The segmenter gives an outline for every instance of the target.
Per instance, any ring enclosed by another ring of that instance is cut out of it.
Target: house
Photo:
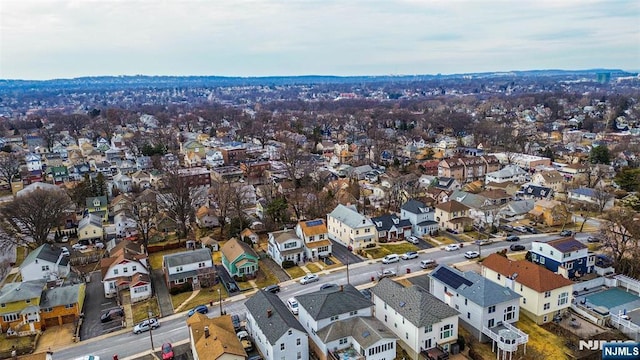
[[[549,226],[559,226],[569,221],[570,213],[564,203],[554,200],[539,200],[534,203],[534,208],[529,212],[528,217],[534,221]]]
[[[451,177],[437,176],[431,186],[431,187],[437,189],[446,191],[459,190],[461,187],[461,183],[456,179]]]
[[[324,219],[316,219],[312,220],[299,221],[295,229],[297,236],[304,241],[305,253],[305,257],[311,261],[316,261],[331,256],[332,250],[332,244],[329,238],[327,227]]]
[[[42,159],[40,155],[35,153],[29,153],[25,155],[25,159],[27,170],[28,171],[42,171]]]
[[[614,200],[614,196],[606,192],[605,189],[580,187],[580,188],[568,190],[568,200],[574,203],[589,205],[594,207],[599,210],[601,209],[605,210],[613,207]]]
[[[201,228],[212,228],[220,226],[218,217],[213,209],[204,205],[197,209],[195,216],[196,218],[196,224]]]
[[[308,335],[302,326],[277,295],[263,290],[259,290],[245,302],[247,313],[246,327],[247,331],[254,340],[255,345],[266,360],[294,359],[309,360],[309,352]]]
[[[417,236],[434,235],[438,230],[438,222],[435,221],[435,210],[422,202],[414,199],[410,199],[401,206],[401,210],[400,219],[408,219],[412,226],[412,234]]]
[[[495,253],[486,257],[482,263],[482,275],[486,278],[508,288],[521,295],[520,311],[539,325],[549,322],[558,317],[570,307],[572,302],[573,282],[560,275],[556,274],[542,266],[523,260],[512,260]]]
[[[118,173],[120,174],[118,174],[114,176],[113,177],[112,183],[114,188],[118,189],[121,193],[127,193],[131,192],[133,187],[133,183],[132,178],[125,174]]]
[[[256,252],[247,244],[235,238],[232,238],[223,245],[221,249],[221,258],[223,266],[232,277],[244,277],[242,276],[253,277],[255,276],[259,268],[258,262],[259,258]]]
[[[126,194],[120,194],[112,199],[110,206],[111,207],[110,212],[116,214],[120,213],[120,212],[128,210],[132,207],[134,199],[130,195]]]
[[[204,287],[208,287],[214,285],[216,281],[215,270],[210,249],[205,248],[194,250],[190,250],[183,252],[166,255],[163,256],[163,271],[165,276],[165,280],[169,289],[176,287],[182,286],[186,283],[190,283],[194,290]]]
[[[299,295],[295,297],[299,304],[299,314],[298,319],[309,335],[310,341],[309,346],[320,360],[348,358],[348,354],[359,354],[358,359],[395,359],[397,337],[372,315],[373,304],[367,299],[352,285],[347,284],[342,286]]]
[[[529,174],[518,165],[510,164],[499,170],[485,174],[485,183],[493,182],[497,183],[512,182],[519,184],[526,182]]]
[[[469,216],[469,207],[455,200],[451,200],[446,202],[435,205],[435,219],[438,223],[440,228],[452,230],[458,232],[462,232],[471,227],[473,221]]]
[[[511,222],[524,219],[529,213],[534,208],[535,202],[534,200],[522,200],[520,201],[512,201],[507,204],[501,208],[496,216],[501,219],[507,222]]]
[[[499,170],[500,164],[497,158],[492,155],[482,155],[484,156],[461,157],[456,157],[442,160],[438,165],[438,176],[452,178],[461,183],[466,183],[471,181],[484,179],[485,174]]]
[[[0,290],[0,328],[3,333],[23,335],[29,335],[37,333],[41,330],[42,326],[40,311],[40,306],[42,293],[46,286],[46,279],[33,280],[20,282],[6,283]]]
[[[355,206],[346,206],[339,203],[336,208],[327,216],[327,225],[329,238],[342,244],[352,250],[358,250],[370,245],[375,245],[377,238],[375,227],[372,221],[364,216],[358,213]]]
[[[205,157],[205,164],[211,167],[216,167],[223,166],[224,164],[224,159],[221,151],[217,150],[210,150],[206,152]]]
[[[168,213],[163,211],[155,215],[155,225],[157,230],[165,234],[171,233],[177,231],[178,225],[174,218],[171,217]]]
[[[189,341],[194,360],[243,360],[247,359],[247,355],[240,341],[236,335],[231,317],[231,315],[223,315],[218,317],[210,318],[205,315],[197,312],[186,320],[189,333]]]
[[[81,219],[78,224],[77,234],[79,240],[83,240],[96,241],[103,239],[104,235],[103,223],[102,218],[97,215],[89,214]]]
[[[534,184],[545,187],[550,188],[555,192],[563,192],[564,188],[565,179],[561,173],[556,170],[548,170],[544,171],[540,171],[533,174],[530,181]]]
[[[256,244],[260,243],[259,242],[259,237],[257,233],[256,233],[252,230],[248,228],[246,228],[240,233],[240,237],[242,241],[251,241],[251,243]]]
[[[285,261],[291,262],[295,264],[305,260],[305,254],[303,242],[300,238],[298,238],[294,229],[287,229],[268,233],[268,247],[267,252],[276,263],[282,267]]]
[[[142,170],[138,170],[130,175],[131,181],[132,183],[132,187],[142,190],[151,188],[152,184],[151,183],[151,174],[146,171]]]
[[[387,214],[380,216],[371,218],[371,220],[375,225],[377,233],[378,241],[383,242],[402,240],[408,238],[412,233],[412,223],[407,219],[401,219],[397,214]]]
[[[147,256],[142,245],[139,245],[133,242],[122,240],[109,251],[109,257],[101,259],[101,275],[105,297],[110,298],[114,297],[120,292],[128,289],[132,303],[151,297],[152,293],[149,276],[149,272]]]
[[[83,308],[85,297],[86,287],[85,283],[74,284],[46,289],[42,292],[40,304],[41,316],[42,321],[46,327],[55,326],[77,322],[83,312]]]
[[[69,175],[68,170],[66,166],[53,166],[47,168],[47,173],[51,178],[51,179],[54,183],[55,184],[60,184],[69,181]]]
[[[86,207],[89,214],[92,214],[100,217],[104,223],[107,221],[109,217],[107,196],[99,196],[97,197],[90,197],[86,198]]]
[[[463,191],[455,191],[450,195],[450,199],[462,204],[468,208],[468,216],[472,219],[474,224],[493,224],[497,219],[497,213],[501,205],[496,205],[489,199],[479,194],[475,194]]]
[[[543,199],[547,199],[549,200],[553,198],[553,189],[547,187],[531,184],[526,184],[522,186],[521,190],[516,193],[516,197],[523,199],[534,199],[538,200]]]
[[[596,255],[589,251],[587,246],[573,237],[567,237],[544,242],[542,241],[533,241],[531,244],[531,261],[542,265],[551,271],[562,275],[571,279],[580,277],[595,270],[594,269]]]
[[[458,340],[458,312],[418,285],[406,287],[386,277],[371,289],[375,317],[394,333],[401,340],[400,344],[409,355],[411,359],[421,359],[420,354],[424,351],[429,351],[432,358],[442,358],[437,355],[443,355],[451,351],[451,346]]]
[[[136,220],[128,216],[126,211],[121,211],[114,216],[114,223],[116,230],[116,236],[121,237],[127,237],[134,236],[138,234],[138,229]]]
[[[64,256],[61,249],[50,244],[44,244],[29,253],[20,265],[20,272],[22,281],[28,281],[44,279],[50,281],[67,278],[71,270],[68,256]]]
[[[519,305],[521,296],[510,289],[487,279],[472,271],[463,272],[445,265],[440,265],[427,276],[431,279],[429,292],[445,303],[459,312],[460,324],[475,337],[482,342],[493,340],[501,352],[515,352],[519,346],[528,342],[528,335],[511,325],[519,320]]]

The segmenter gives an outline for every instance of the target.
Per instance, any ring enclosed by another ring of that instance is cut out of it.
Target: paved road
[[[149,333],[134,335],[128,330],[105,337],[93,339],[76,344],[71,347],[54,351],[53,360],[66,360],[90,354],[110,359],[116,352],[121,359],[141,353],[150,349]],[[419,266],[420,260],[428,258],[436,259],[440,264],[452,264],[467,261],[463,255],[466,250],[477,250],[478,246],[466,244],[463,249],[451,252],[447,252],[437,248],[421,252],[419,258],[388,265],[382,265],[380,260],[371,260],[349,265],[349,282],[355,286],[364,286],[373,285],[371,277],[376,275],[379,270],[389,268],[394,269],[400,275],[405,274],[407,269],[411,269],[412,273],[423,271]],[[153,332],[154,343],[157,348],[164,342],[178,343],[188,338],[188,333],[185,321],[187,317],[185,311],[160,320],[161,325],[159,329]],[[285,301],[290,297],[317,290],[323,283],[335,283],[342,284],[346,283],[346,268],[320,274],[320,281],[307,285],[301,285],[294,281],[287,281],[281,284],[280,298]],[[244,294],[223,301],[223,310],[230,314],[245,312],[244,302],[247,300]],[[542,234],[538,235],[523,235],[518,243],[524,245],[529,251],[531,240],[548,240],[559,237],[556,235]],[[498,241],[481,247],[483,256],[509,247],[513,243],[502,241]],[[213,317],[218,315],[218,304],[214,304],[208,315]],[[588,234],[580,234],[576,237],[582,241],[586,241]]]

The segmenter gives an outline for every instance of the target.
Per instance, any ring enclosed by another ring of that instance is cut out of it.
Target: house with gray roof
[[[412,225],[412,235],[419,236],[429,235],[438,231],[438,224],[435,220],[435,209],[426,205],[422,202],[414,199],[410,199],[401,206],[400,218],[409,220]]]
[[[163,270],[167,284],[170,289],[190,284],[194,290],[204,287],[212,286],[215,282],[215,270],[213,263],[211,252],[207,247],[195,250],[190,250],[183,252],[166,255],[163,256]]]
[[[482,342],[491,340],[495,341],[500,351],[512,352],[516,351],[518,346],[528,342],[528,335],[510,324],[517,322],[519,318],[520,295],[509,288],[491,281],[472,271],[462,272],[446,265],[440,265],[429,274],[430,280],[430,287],[429,292],[448,305],[460,312],[460,324]]]
[[[400,344],[412,359],[421,359],[420,354],[427,351],[432,358],[440,358],[450,352],[457,353],[457,348],[452,350],[451,346],[457,342],[458,336],[458,312],[420,286],[414,285],[406,287],[388,278],[384,278],[375,286],[371,289],[375,317],[384,324],[401,339]]]
[[[85,283],[75,284],[45,289],[42,293],[40,303],[41,314],[42,320],[46,326],[57,326],[78,321],[80,315],[83,311],[83,306],[85,298],[86,287]]]
[[[283,230],[268,233],[268,247],[267,252],[278,265],[282,266],[284,261],[290,261],[297,264],[305,259],[304,242],[297,235],[295,229],[285,229]]]
[[[371,219],[375,225],[377,231],[378,241],[382,242],[402,240],[410,236],[412,232],[412,223],[407,219],[401,219],[397,214],[385,214],[381,216],[371,218]]]
[[[497,183],[510,182],[518,183],[522,183],[526,182],[530,175],[518,165],[510,164],[499,170],[492,172],[487,173],[485,176],[485,183],[493,182]]]
[[[397,337],[372,315],[373,303],[366,298],[352,285],[347,284],[296,296],[299,306],[299,321],[308,333],[311,340],[310,346],[320,359],[327,359],[330,355],[337,359],[348,358],[359,355],[358,359],[390,359],[395,358]]]
[[[50,244],[44,244],[29,253],[20,266],[20,270],[22,281],[40,280],[43,279],[50,281],[66,278],[70,272],[70,268],[69,257],[62,254],[62,249]]]
[[[370,244],[375,244],[377,240],[377,231],[372,221],[368,218],[358,212],[355,206],[346,206],[339,203],[336,208],[327,216],[327,226],[329,238],[340,243],[353,250],[357,250],[365,247]]]
[[[304,328],[277,295],[263,290],[260,290],[245,302],[247,313],[246,329],[254,340],[255,345],[267,360],[292,359],[298,359],[305,360],[309,359],[308,335]]]
[[[522,200],[518,201],[512,201],[507,204],[501,208],[497,216],[509,222],[520,220],[524,219],[529,212],[534,208],[535,204],[535,200]]]

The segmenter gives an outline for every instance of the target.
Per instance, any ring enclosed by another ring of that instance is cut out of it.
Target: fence
[[[640,341],[640,326],[632,322],[627,318],[623,318],[622,316],[615,314],[611,314],[610,320],[612,325],[613,325],[631,339],[635,341]]]

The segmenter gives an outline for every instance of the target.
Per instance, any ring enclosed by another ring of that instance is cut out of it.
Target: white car
[[[388,264],[397,262],[400,260],[400,256],[397,254],[389,254],[384,257],[382,261],[383,264]]]
[[[407,241],[413,244],[418,244],[419,242],[419,238],[415,236],[409,236],[407,239]]]
[[[77,243],[73,245],[72,244],[72,249],[75,250],[79,251],[80,250],[86,250],[87,248],[87,246],[85,245],[79,244],[81,243]]]
[[[298,303],[296,299],[292,297],[287,300],[287,306],[291,312],[295,315],[299,314],[298,313]]]
[[[104,249],[105,246],[104,243],[100,242],[96,242],[94,245],[95,248],[98,249]]]
[[[62,237],[60,241],[63,242],[67,242],[69,241],[69,237],[65,235],[65,236]]]
[[[61,247],[63,257],[64,256],[70,256],[70,253],[67,247]]]
[[[460,244],[449,244],[444,248],[446,252],[447,251],[455,251],[460,249],[461,248]]]
[[[149,331],[149,330],[158,328],[160,325],[157,319],[153,318],[151,319],[145,320],[134,326],[133,331],[134,334],[140,334],[138,333]]]
[[[414,259],[418,257],[418,253],[415,251],[409,251],[407,252],[401,256],[403,260],[407,260]]]
[[[300,284],[305,285],[314,282],[319,281],[319,278],[317,274],[311,273],[306,275],[300,280]]]
[[[480,256],[480,253],[477,251],[468,251],[464,253],[465,258],[470,259],[476,258]]]

